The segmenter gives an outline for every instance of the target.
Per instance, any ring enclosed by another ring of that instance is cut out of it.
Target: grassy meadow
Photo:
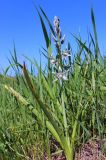
[[[69,41],[67,45],[67,48],[63,49],[64,47],[65,36],[61,34],[60,24],[60,20],[55,16],[53,26],[44,12],[41,7],[38,12],[46,44],[46,48],[42,48],[42,55],[48,60],[45,68],[34,59],[25,58],[30,63],[31,69],[28,69],[26,63],[20,64],[18,60],[15,47],[14,48],[14,52],[11,56],[10,65],[0,77],[0,160],[50,160],[59,156],[65,156],[67,160],[74,160],[75,152],[80,149],[81,145],[92,139],[96,139],[97,138],[101,140],[106,138],[106,66],[106,59],[101,52],[99,48],[98,40],[93,10],[91,8],[91,14],[93,33],[89,33],[89,41],[83,42],[81,38],[73,35],[70,35],[76,40],[77,50],[74,54]],[[9,67],[13,69],[15,76],[13,77],[7,76]],[[106,147],[102,146],[104,154],[106,153]],[[48,27],[52,35],[51,36],[47,30]],[[52,46],[55,45],[55,51]],[[54,55],[51,53],[57,53]],[[37,75],[35,72],[37,69]]]

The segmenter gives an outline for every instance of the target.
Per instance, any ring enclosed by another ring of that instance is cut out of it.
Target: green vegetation
[[[48,18],[42,9],[40,7],[40,13],[37,9],[39,15],[45,39],[47,49],[43,49],[42,54],[47,58],[48,62],[46,69],[42,69],[42,64],[38,65],[38,63],[34,60],[27,58],[31,64],[31,71],[28,71],[25,64],[19,64],[17,59],[15,47],[14,48],[14,53],[12,57],[11,66],[15,72],[15,77],[9,77],[5,74],[0,76],[0,147],[0,160],[19,160],[23,159],[34,160],[43,160],[45,155],[50,160],[53,154],[65,154],[67,160],[73,160],[76,149],[81,146],[81,144],[92,138],[98,137],[100,139],[104,139],[106,132],[106,63],[106,59],[101,55],[99,47],[93,11],[91,9],[91,15],[94,34],[95,35],[89,34],[89,42],[82,42],[81,38],[74,37],[77,43],[78,50],[74,55],[69,42],[66,49],[62,49],[64,45],[65,36],[62,37],[60,26],[60,22],[57,16],[54,19],[54,26],[53,28]],[[50,30],[55,44],[56,52],[56,56],[52,55],[53,51],[51,38],[49,35],[45,26],[44,19],[48,24]],[[38,73],[36,75],[34,71],[36,67]]]

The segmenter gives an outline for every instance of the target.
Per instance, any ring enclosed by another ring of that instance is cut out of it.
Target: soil
[[[78,150],[75,154],[75,156],[74,160],[106,160],[106,139],[102,140],[103,141],[96,139],[94,140],[90,140],[86,143],[81,146],[79,152]],[[52,160],[66,160],[66,159],[63,153],[60,154],[62,155],[53,155],[52,153]],[[45,156],[44,160],[48,160],[49,159]]]
[[[91,140],[87,143],[82,146],[79,152],[76,152],[75,156],[75,160],[106,160],[106,139],[102,140],[102,141],[97,139],[95,140]]]

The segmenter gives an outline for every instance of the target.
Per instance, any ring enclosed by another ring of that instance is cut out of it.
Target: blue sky
[[[10,55],[9,51],[13,49],[13,43],[14,41],[16,45],[17,53],[18,57],[21,62],[23,61],[23,54],[31,58],[35,57],[39,62],[40,55],[39,57],[39,50],[42,46],[46,47],[45,46],[44,40],[40,23],[37,13],[33,5],[33,1],[31,0],[0,0],[0,67],[7,68],[5,67],[9,65],[7,58],[10,58]],[[72,0],[34,0],[34,1],[37,6],[41,5],[51,21],[52,22],[53,21],[53,17],[56,15],[60,18],[61,22],[61,26],[63,33],[65,33],[67,37],[66,37],[72,44],[73,42],[72,38],[73,39],[69,33],[70,32],[76,34],[77,36],[80,30],[80,34],[83,38],[83,40],[87,39],[87,32],[92,30],[90,12],[91,7],[95,8],[94,9],[95,15],[98,34],[99,39],[100,47],[103,53],[104,54],[105,54],[106,48],[106,23],[105,19],[106,15],[106,0]]]

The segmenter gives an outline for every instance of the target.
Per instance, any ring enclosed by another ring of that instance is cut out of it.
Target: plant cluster
[[[62,36],[62,32],[60,26],[60,20],[56,15],[54,18],[54,28],[43,10],[40,7],[40,12],[37,10],[40,19],[45,40],[47,49],[44,49],[42,53],[48,60],[47,68],[42,70],[42,64],[38,65],[37,61],[27,58],[31,64],[31,71],[27,70],[25,63],[23,65],[19,63],[17,59],[15,47],[14,48],[14,54],[10,63],[10,65],[15,72],[15,77],[9,77],[5,74],[1,76],[0,93],[0,122],[1,120],[0,129],[0,159],[44,159],[45,155],[51,160],[55,156],[59,156],[64,154],[67,160],[74,160],[75,152],[80,146],[91,138],[98,137],[100,140],[104,138],[106,133],[106,62],[105,58],[101,55],[99,47],[94,16],[93,10],[91,10],[91,15],[94,33],[94,37],[90,32],[90,43],[82,42],[81,38],[74,37],[77,42],[78,49],[72,58],[71,46],[69,42],[67,47],[64,51],[61,47],[64,43],[66,35]],[[43,19],[44,17],[49,26],[56,50],[56,58],[53,54],[51,35],[50,38]],[[38,75],[35,74],[34,69],[37,67]],[[23,73],[19,72],[23,70]]]

